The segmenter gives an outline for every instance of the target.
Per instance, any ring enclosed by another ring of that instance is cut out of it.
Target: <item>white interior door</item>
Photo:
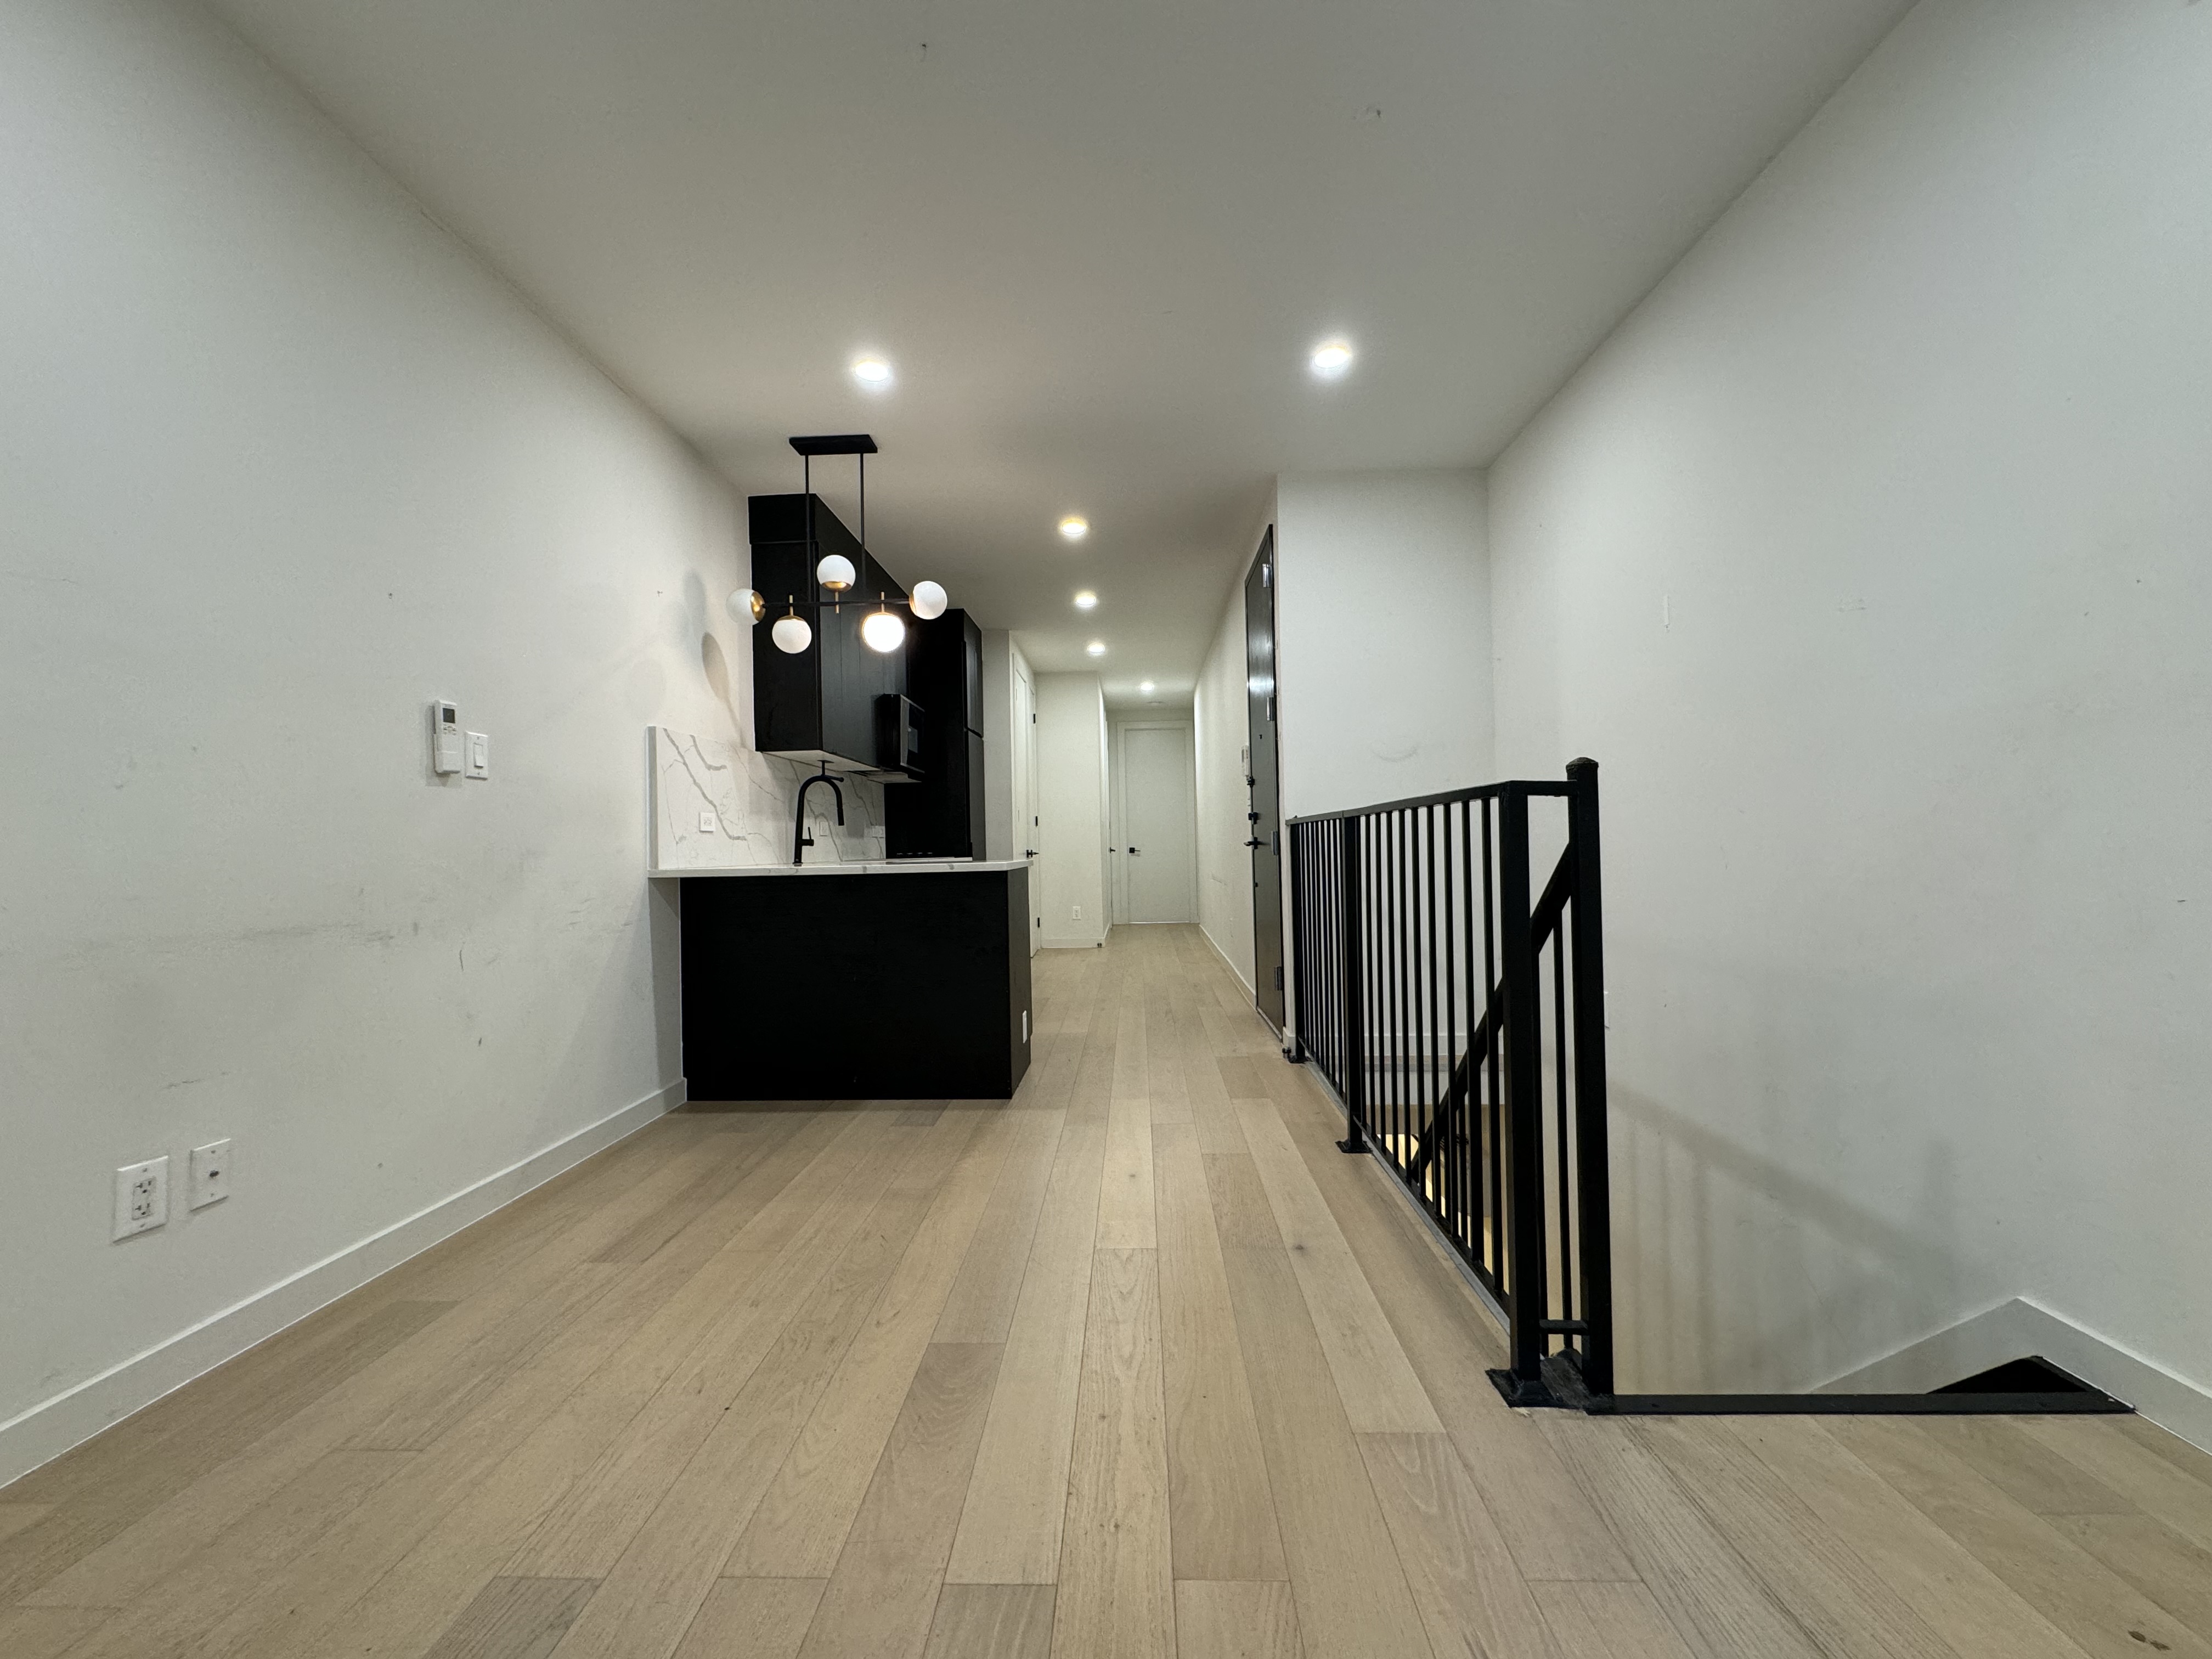
[[[1015,845],[1018,853],[1034,857],[1039,848],[1039,810],[1036,790],[1036,728],[1033,684],[1018,661],[1013,666],[1012,709],[1013,732],[1011,785]],[[1036,952],[1042,927],[1041,890],[1034,866],[1028,878],[1030,915],[1030,945],[1032,956]]]
[[[1188,922],[1196,921],[1194,770],[1192,728],[1187,726],[1127,725],[1121,728],[1121,878],[1126,919],[1133,923]]]

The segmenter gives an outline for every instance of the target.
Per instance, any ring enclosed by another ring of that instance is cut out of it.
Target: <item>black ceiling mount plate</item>
[[[866,434],[843,434],[793,435],[788,441],[793,449],[802,456],[878,453],[878,446],[872,435]]]

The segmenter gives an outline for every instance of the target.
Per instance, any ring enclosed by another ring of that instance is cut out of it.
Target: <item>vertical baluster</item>
[[[1463,1241],[1463,1220],[1457,1146],[1462,1105],[1458,1093],[1457,980],[1453,923],[1456,913],[1455,905],[1452,812],[1449,804],[1442,809],[1443,908],[1440,914],[1445,938],[1442,991],[1444,1025],[1442,1054],[1444,1070],[1442,1103],[1439,1107],[1443,1124],[1434,1161],[1441,1203],[1449,1231],[1455,1239]]]
[[[1493,799],[1485,799],[1482,828],[1484,993],[1486,1012],[1490,1015],[1486,1043],[1485,1065],[1487,1076],[1487,1114],[1490,1202],[1487,1214],[1493,1287],[1504,1297],[1507,1286],[1504,1194],[1504,1156],[1501,1066],[1503,1005],[1497,970],[1494,896],[1496,862],[1493,839]]]
[[[1360,818],[1360,916],[1364,923],[1364,937],[1360,942],[1360,994],[1364,1008],[1363,1030],[1367,1035],[1367,1051],[1363,1058],[1363,1089],[1367,1103],[1367,1133],[1378,1133],[1382,1085],[1380,1072],[1380,1046],[1382,1042],[1382,979],[1378,972],[1382,958],[1382,886],[1380,883],[1380,857],[1383,854],[1379,818]]]
[[[1443,1104],[1438,1088],[1437,1055],[1442,1030],[1436,1012],[1439,982],[1437,967],[1437,850],[1435,844],[1435,808],[1429,806],[1422,809],[1420,826],[1423,847],[1422,866],[1427,890],[1422,908],[1426,921],[1425,1005],[1423,1018],[1424,1043],[1423,1091],[1425,1110],[1432,1127],[1442,1113]],[[1443,1188],[1440,1179],[1433,1182],[1438,1197],[1433,1207],[1441,1208]]]
[[[1583,1382],[1593,1394],[1607,1396],[1613,1391],[1610,1222],[1597,764],[1583,757],[1568,764],[1571,846],[1574,860],[1572,902],[1577,1159],[1583,1248],[1583,1316],[1588,1333],[1582,1344]]]
[[[1573,1224],[1570,1162],[1571,1132],[1569,1117],[1565,935],[1563,928],[1555,928],[1552,940],[1554,1027],[1553,1041],[1554,1058],[1553,1079],[1556,1103],[1556,1148],[1560,1268],[1559,1319],[1571,1322],[1575,1316]]]
[[[1540,1328],[1547,1300],[1542,1153],[1540,1013],[1536,948],[1531,912],[1528,795],[1523,788],[1509,784],[1501,790],[1499,834],[1499,903],[1504,930],[1501,939],[1505,1002],[1505,1107],[1510,1190],[1510,1349],[1512,1373],[1525,1388],[1540,1385],[1544,1341]]]
[[[1421,810],[1407,812],[1409,890],[1408,915],[1410,949],[1408,978],[1411,995],[1410,1020],[1413,1038],[1408,1072],[1409,1080],[1407,1119],[1409,1163],[1412,1148],[1425,1131],[1427,1043],[1425,1017],[1424,952],[1428,921],[1420,902],[1423,860]]]
[[[1481,1166],[1480,1064],[1475,1048],[1481,1002],[1488,988],[1479,983],[1475,960],[1474,890],[1479,874],[1474,860],[1474,816],[1479,804],[1470,801],[1462,803],[1460,846],[1462,917],[1462,927],[1468,1037],[1463,1103],[1466,1121],[1462,1138],[1462,1181],[1469,1249],[1478,1264],[1488,1270],[1482,1225],[1483,1191]],[[1480,808],[1486,814],[1486,801]]]
[[[1396,814],[1387,811],[1378,822],[1383,846],[1380,875],[1383,890],[1378,901],[1385,920],[1383,980],[1384,1019],[1389,1037],[1383,1057],[1385,1099],[1389,1103],[1384,1117],[1386,1146],[1393,1161],[1396,1161],[1396,1114],[1398,1097],[1400,1052],[1402,1043],[1398,1018],[1399,930],[1402,919],[1396,900]]]
[[[1336,1084],[1328,984],[1335,969],[1329,926],[1334,900],[1326,855],[1334,821],[1323,820],[1315,823],[1307,854],[1313,865],[1314,902],[1312,927],[1316,943],[1316,971],[1311,976],[1311,992],[1316,1006],[1313,1037],[1309,1037],[1310,1046],[1317,1040],[1319,1046],[1313,1056],[1333,1085]],[[1340,1085],[1336,1092],[1342,1097]]]
[[[1410,1137],[1418,1137],[1420,1127],[1419,1103],[1423,1091],[1420,1082],[1422,1059],[1420,957],[1423,921],[1418,902],[1419,885],[1419,834],[1418,810],[1409,809],[1402,814],[1406,850],[1405,880],[1407,953],[1406,975],[1407,996],[1407,1109],[1404,1129]],[[1407,1149],[1406,1164],[1411,1166],[1413,1139],[1402,1143]]]
[[[1341,864],[1338,848],[1344,826],[1341,821],[1331,821],[1324,867],[1328,872],[1328,902],[1324,909],[1324,926],[1328,931],[1328,957],[1330,967],[1323,991],[1328,1006],[1332,1074],[1341,1098],[1350,1101],[1344,1076],[1345,1016],[1341,997],[1341,975],[1339,966],[1345,947],[1342,926]]]
[[[1390,843],[1395,848],[1395,860],[1391,884],[1391,915],[1398,918],[1398,1120],[1390,1148],[1398,1157],[1398,1168],[1405,1168],[1405,1115],[1414,1081],[1406,1073],[1410,1048],[1407,1048],[1407,1026],[1412,1024],[1407,1012],[1407,935],[1412,914],[1405,901],[1405,809],[1389,814],[1396,829]]]
[[[1347,1112],[1347,1135],[1338,1146],[1346,1153],[1357,1154],[1366,1150],[1365,1009],[1363,974],[1365,957],[1361,885],[1361,821],[1356,817],[1343,820],[1340,854],[1342,862],[1344,891],[1343,909],[1344,1055],[1344,1082],[1340,1088]]]
[[[1388,1060],[1390,1108],[1389,1142],[1393,1162],[1398,1162],[1398,1116],[1402,1089],[1402,938],[1403,915],[1400,893],[1399,816],[1395,811],[1385,815],[1385,895],[1382,902],[1389,921],[1388,975],[1386,988],[1391,1037]]]

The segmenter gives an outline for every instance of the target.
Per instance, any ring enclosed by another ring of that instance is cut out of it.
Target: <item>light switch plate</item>
[[[168,1158],[165,1156],[115,1170],[112,1237],[118,1241],[164,1225],[167,1218]]]
[[[471,732],[465,736],[466,776],[477,779],[489,779],[489,740],[487,733]]]
[[[189,1207],[196,1211],[226,1199],[229,1194],[231,1174],[231,1141],[226,1139],[191,1149],[190,1156],[189,1182]]]

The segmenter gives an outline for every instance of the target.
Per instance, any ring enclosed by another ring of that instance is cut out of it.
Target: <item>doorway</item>
[[[1034,859],[1040,850],[1040,811],[1037,799],[1036,722],[1034,687],[1025,665],[1017,656],[1012,665],[1011,790],[1015,845],[1021,855]],[[1042,923],[1041,884],[1033,865],[1027,883],[1030,914],[1030,951],[1033,957],[1039,948]]]
[[[1114,834],[1111,858],[1115,920],[1135,924],[1189,922],[1197,920],[1195,780],[1193,727],[1185,722],[1131,722],[1115,725],[1112,783]]]
[[[1244,583],[1247,665],[1249,805],[1248,847],[1251,852],[1255,1003],[1258,1012],[1280,1036],[1285,1025],[1285,1000],[1283,949],[1279,762],[1277,722],[1273,531],[1269,527]]]

